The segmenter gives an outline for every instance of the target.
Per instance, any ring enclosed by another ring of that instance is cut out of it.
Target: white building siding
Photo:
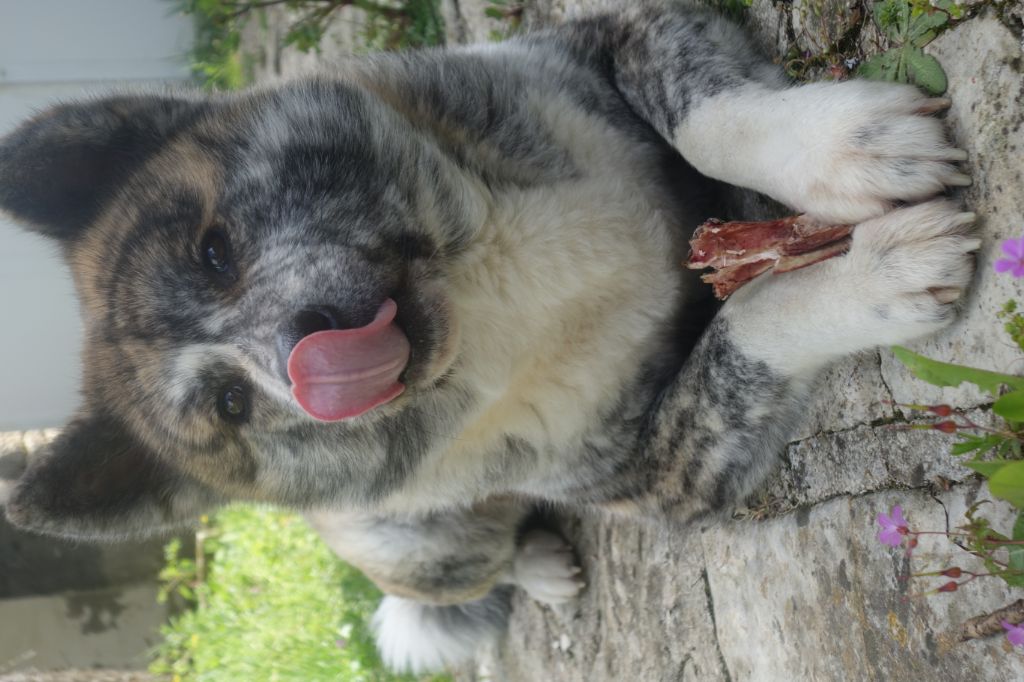
[[[175,3],[167,0],[0,0],[0,136],[26,117],[53,102],[102,91],[122,82],[184,81],[188,75],[187,57],[193,36],[191,20],[174,13]],[[80,372],[81,323],[69,276],[52,243],[24,232],[0,216],[0,432],[62,425],[77,407]]]

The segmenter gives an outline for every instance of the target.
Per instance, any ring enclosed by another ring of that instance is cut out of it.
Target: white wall
[[[175,3],[167,0],[0,0],[0,136],[30,114],[54,101],[103,90],[122,82],[184,80],[188,74],[186,55],[192,42],[191,20],[174,13]],[[81,326],[70,278],[53,245],[42,238],[28,234],[0,217],[0,431],[62,425],[77,407]]]

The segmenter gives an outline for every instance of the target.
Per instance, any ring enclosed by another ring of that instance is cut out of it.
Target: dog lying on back
[[[333,548],[389,593],[376,617],[379,644],[392,667],[420,670],[462,660],[505,623],[511,584],[547,602],[565,601],[580,589],[571,554],[561,539],[538,530],[516,540],[520,522],[538,500],[683,521],[711,514],[747,495],[765,477],[808,404],[816,373],[844,355],[933,333],[948,323],[973,271],[971,216],[943,199],[920,203],[967,179],[951,165],[965,154],[949,146],[934,112],[947,102],[924,99],[913,87],[857,81],[789,87],[732,25],[707,14],[672,5],[590,18],[494,45],[354,59],[323,75],[236,94],[119,95],[53,107],[0,141],[0,208],[63,246],[85,311],[84,400],[77,416],[25,473],[6,508],[10,521],[29,530],[82,538],[125,538],[177,526],[230,499],[269,501],[303,509]],[[754,189],[820,219],[856,225],[849,254],[787,275],[760,278],[737,293],[705,325],[707,292],[681,265],[709,178]]]

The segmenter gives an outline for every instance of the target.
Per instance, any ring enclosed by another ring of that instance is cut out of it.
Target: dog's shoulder
[[[533,185],[550,183],[579,174],[579,154],[589,146],[600,147],[610,138],[652,149],[663,143],[631,110],[613,84],[590,60],[582,59],[555,33],[545,39],[527,39],[412,52],[369,55],[341,61],[327,74],[354,83],[399,116],[401,123],[424,135],[460,165],[485,177],[488,182]],[[603,161],[587,157],[583,163]]]

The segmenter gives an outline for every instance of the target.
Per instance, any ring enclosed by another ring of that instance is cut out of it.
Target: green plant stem
[[[966,532],[944,531],[911,531],[910,533],[914,535],[943,535],[949,537],[954,536],[971,538],[976,536]],[[994,538],[984,538],[984,542],[1001,545],[1024,545],[1024,540],[1002,540]]]

